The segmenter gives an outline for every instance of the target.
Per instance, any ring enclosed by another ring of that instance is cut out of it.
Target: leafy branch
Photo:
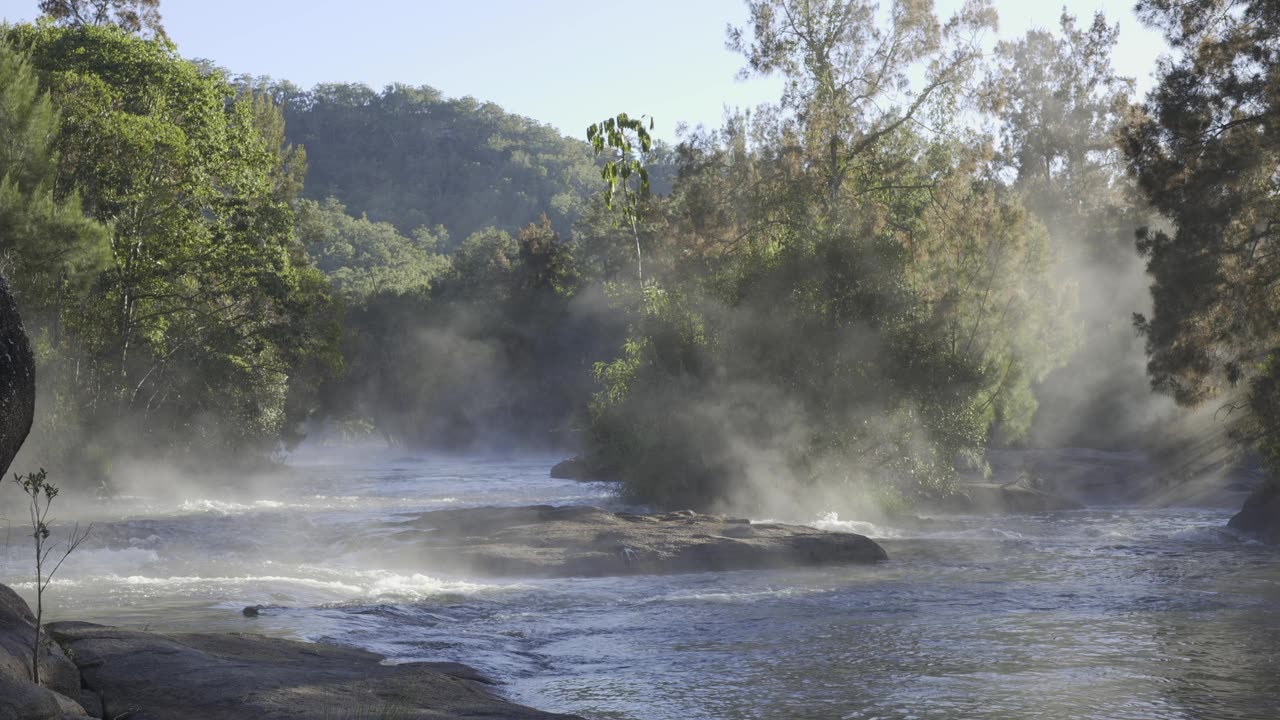
[[[609,151],[616,156],[602,166],[601,175],[606,184],[606,205],[612,211],[615,206],[615,199],[620,196],[622,217],[631,227],[635,243],[638,278],[643,285],[643,266],[637,224],[639,204],[650,195],[650,180],[643,156],[652,150],[653,142],[649,132],[654,126],[653,119],[642,116],[634,119],[624,112],[615,117],[606,119],[587,128],[587,137],[597,157]]]

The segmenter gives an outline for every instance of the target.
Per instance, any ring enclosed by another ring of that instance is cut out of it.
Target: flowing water
[[[419,558],[396,553],[382,524],[404,513],[443,508],[541,503],[616,505],[610,485],[549,480],[550,457],[491,460],[416,458],[354,462],[316,457],[244,500],[231,493],[138,494],[66,512],[96,522],[90,542],[68,560],[49,590],[47,616],[166,631],[246,631],[365,647],[396,661],[451,660],[472,664],[503,681],[502,692],[519,703],[596,718],[672,719],[809,718],[1175,719],[1280,718],[1280,554],[1226,532],[1227,509],[1107,508],[1000,518],[951,518],[921,533],[842,520],[835,516],[787,519],[877,536],[892,560],[878,566],[597,579],[498,581],[433,576]],[[11,484],[0,496],[7,520],[0,523],[0,581],[32,597],[17,491]],[[257,604],[279,606],[247,618],[240,610]]]

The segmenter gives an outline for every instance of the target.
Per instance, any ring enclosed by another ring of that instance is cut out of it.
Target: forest
[[[309,89],[188,59],[165,33],[155,1],[41,2],[42,20],[3,27],[0,44],[0,272],[10,281],[37,354],[40,397],[26,462],[80,485],[109,487],[119,457],[153,457],[191,465],[233,456],[245,472],[270,464],[301,442],[367,442],[455,451],[549,449],[579,453],[594,474],[621,481],[630,499],[665,507],[767,506],[788,498],[866,497],[893,508],[951,494],[961,473],[984,473],[990,448],[1043,447],[1151,448],[1180,441],[1197,409],[1214,420],[1192,428],[1229,441],[1233,457],[1280,463],[1280,374],[1277,345],[1276,74],[1280,18],[1268,2],[1141,0],[1138,15],[1165,36],[1170,52],[1145,98],[1111,66],[1119,31],[1100,13],[981,48],[998,19],[989,3],[971,2],[947,19],[922,2],[749,0],[749,21],[727,35],[747,74],[782,78],[784,90],[773,104],[728,113],[721,127],[687,129],[676,144],[653,141],[648,116],[619,114],[574,137],[474,98],[448,98],[429,86],[324,84]]]

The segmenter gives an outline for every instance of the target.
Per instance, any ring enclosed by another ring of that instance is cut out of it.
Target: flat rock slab
[[[858,534],[830,532],[803,526],[763,523],[685,511],[656,515],[617,513],[594,507],[544,505],[512,508],[478,508],[429,512],[387,526],[396,530],[395,539],[412,546],[434,570],[502,577],[591,577],[642,574],[661,574],[826,565],[872,563],[888,559],[883,549],[873,541]]]
[[[453,663],[414,663],[385,666],[378,655],[361,650],[241,634],[161,634],[125,630],[87,623],[65,622],[47,625],[49,633],[68,649],[79,669],[87,692],[98,696],[105,717],[135,720],[171,720],[175,718],[284,720],[394,717],[407,719],[510,718],[515,720],[570,719],[576,716],[551,714],[516,705],[495,696],[485,686],[489,682],[471,668]]]

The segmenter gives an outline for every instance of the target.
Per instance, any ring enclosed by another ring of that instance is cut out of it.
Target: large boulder
[[[474,508],[423,513],[387,527],[400,530],[391,537],[403,550],[412,547],[432,571],[514,577],[559,577],[700,572],[824,565],[872,563],[888,559],[883,549],[872,540],[857,534],[824,531],[809,527],[750,521],[685,511],[656,515],[641,515],[580,506],[554,507],[545,505],[509,508]]]
[[[1261,485],[1246,500],[1241,511],[1228,522],[1230,527],[1256,536],[1268,543],[1280,544],[1280,481],[1272,480]]]
[[[396,717],[405,719],[508,718],[514,720],[567,719],[575,716],[549,714],[508,702],[491,693],[488,680],[469,667],[451,663],[415,663],[384,665],[380,656],[361,650],[241,634],[161,634],[126,630],[79,622],[50,623],[48,632],[71,651],[87,690],[98,697],[105,718],[127,717],[131,720],[170,720],[174,718],[199,718],[203,720],[298,720],[320,718]]]
[[[80,690],[80,673],[60,647],[46,636],[42,638],[40,657],[41,686],[32,682],[31,662],[36,620],[25,601],[7,586],[0,585],[0,720],[44,720],[48,718],[59,718],[70,712],[84,713],[70,698],[78,698]]]
[[[7,478],[9,468],[30,430],[34,416],[35,396],[35,361],[17,307],[4,278],[0,275],[0,478]]]

